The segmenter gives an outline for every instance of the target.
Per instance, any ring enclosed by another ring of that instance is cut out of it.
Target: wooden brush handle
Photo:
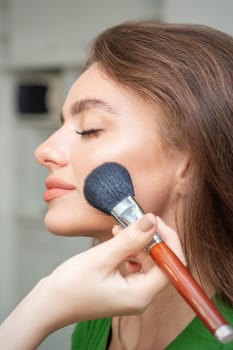
[[[203,322],[213,335],[219,327],[228,323],[223,317],[201,288],[199,285],[191,275],[188,270],[175,254],[172,251],[162,240],[158,243],[152,244],[149,248],[149,253],[153,259],[156,263],[167,276],[172,283],[178,291],[184,298],[194,311],[197,315]]]

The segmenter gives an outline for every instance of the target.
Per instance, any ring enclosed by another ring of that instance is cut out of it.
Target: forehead
[[[75,99],[93,98],[95,97],[97,99],[106,96],[111,100],[111,94],[113,94],[118,98],[123,94],[129,94],[133,95],[133,92],[129,92],[127,89],[120,85],[115,82],[109,77],[99,68],[97,64],[94,64],[81,74],[71,87],[67,97],[68,99],[77,98]]]
[[[99,68],[97,64],[94,64],[87,69],[84,73],[82,73],[74,83],[71,88],[64,104],[64,111],[68,109],[70,110],[70,106],[79,101],[91,99],[92,100],[101,100],[113,110],[117,113],[124,114],[137,109],[137,114],[141,114],[148,113],[153,114],[157,111],[160,110],[159,107],[143,99],[137,94],[130,89],[125,87],[114,81],[109,77]]]

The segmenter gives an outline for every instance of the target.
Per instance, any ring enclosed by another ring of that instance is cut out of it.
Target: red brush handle
[[[210,331],[213,335],[219,327],[228,323],[223,317],[204,292],[199,285],[191,275],[188,270],[179,259],[166,244],[162,241],[158,242],[160,243],[156,243],[149,248],[149,252],[151,256],[156,263],[167,276],[172,283],[175,287],[188,303]]]

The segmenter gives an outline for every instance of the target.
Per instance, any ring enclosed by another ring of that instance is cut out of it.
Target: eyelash
[[[89,137],[93,136],[97,137],[101,130],[102,129],[85,129],[87,130],[83,130],[81,131],[75,130],[76,133],[82,137]]]

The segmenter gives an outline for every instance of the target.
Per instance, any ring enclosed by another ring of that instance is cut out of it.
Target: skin
[[[159,130],[159,120],[162,116],[161,110],[140,99],[130,91],[119,86],[105,76],[95,64],[85,72],[73,85],[65,102],[62,113],[62,126],[36,150],[35,155],[38,161],[49,169],[49,179],[56,178],[74,186],[72,190],[61,196],[47,198],[48,206],[45,222],[48,229],[56,234],[71,235],[90,235],[105,242],[66,261],[45,278],[41,280],[13,311],[0,327],[0,348],[29,350],[36,349],[43,339],[56,330],[69,324],[92,318],[120,315],[141,314],[137,316],[124,316],[123,323],[122,341],[127,348],[138,346],[146,350],[151,348],[162,349],[187,323],[190,318],[190,311],[187,306],[168,285],[167,279],[143,248],[150,242],[154,233],[159,232],[171,249],[185,262],[178,236],[164,221],[150,213],[123,230],[117,226],[112,218],[103,214],[89,205],[83,195],[83,186],[86,176],[97,166],[107,161],[116,161],[126,166],[130,173],[134,184],[136,196],[143,209],[158,214],[173,226],[176,203],[184,191],[185,157],[166,148],[161,141]],[[114,317],[112,327],[112,339],[109,350],[122,350],[118,335],[118,317]],[[126,275],[118,268],[126,261]],[[138,264],[132,266],[128,260],[132,255]],[[83,130],[91,130],[91,134],[83,135]],[[135,329],[141,338],[135,338]],[[160,330],[155,335],[155,329]],[[13,339],[10,334],[16,335]],[[174,312],[176,316],[174,325]]]
[[[177,203],[186,196],[187,183],[188,155],[167,147],[162,141],[160,130],[160,120],[164,116],[159,107],[143,100],[131,91],[117,84],[104,74],[98,66],[94,64],[78,78],[71,88],[64,104],[62,112],[62,126],[36,150],[35,157],[42,165],[47,167],[51,177],[57,177],[73,185],[76,189],[63,196],[55,198],[48,202],[48,211],[45,218],[45,224],[48,230],[56,234],[69,235],[92,236],[103,242],[112,236],[111,230],[115,222],[112,218],[91,207],[86,201],[83,194],[83,187],[86,176],[97,166],[105,162],[112,161],[119,162],[127,168],[132,178],[137,200],[145,212],[151,212],[161,217],[171,227],[176,229],[175,220],[177,214]],[[156,296],[142,315],[136,317],[127,315],[124,319],[125,323],[122,336],[126,341],[126,346],[134,346],[135,334],[134,330],[138,325],[141,318],[143,333],[142,339],[137,339],[139,348],[148,349],[153,347],[159,350],[164,348],[190,321],[194,315],[187,305],[174,289],[169,286]],[[121,349],[118,333],[118,318],[113,318],[112,340],[109,350],[115,350]],[[139,271],[141,264],[136,267],[128,266],[128,272]],[[87,135],[80,134],[90,129],[96,131]],[[159,333],[155,334],[154,329],[158,329]],[[183,206],[179,205],[180,211]]]
[[[156,265],[151,265],[148,255],[141,249],[150,242],[154,233],[158,231],[178,256],[182,256],[182,251],[176,233],[171,231],[159,218],[155,218],[152,214],[146,214],[143,218],[129,226],[115,237],[106,242],[73,257],[69,259],[59,266],[49,275],[42,279],[20,303],[0,326],[0,348],[11,350],[30,350],[37,349],[42,340],[46,338],[49,334],[69,324],[95,317],[109,317],[115,315],[136,314],[143,311],[148,305],[156,294],[167,284],[167,279]],[[142,266],[142,272],[123,277],[118,268],[119,264],[130,254],[136,254]]]
[[[164,219],[170,226],[174,227],[174,205],[177,195],[176,191],[180,170],[183,166],[183,157],[167,149],[161,140],[159,129],[159,119],[163,116],[160,109],[143,100],[127,89],[118,85],[106,76],[95,64],[82,74],[71,87],[62,110],[62,126],[36,149],[35,156],[37,161],[48,168],[50,176],[61,179],[75,186],[75,190],[61,197],[56,198],[48,202],[48,211],[45,218],[45,224],[48,230],[56,234],[69,235],[86,235],[95,237],[102,241],[110,238],[112,226],[115,222],[112,218],[91,207],[86,201],[83,194],[83,187],[86,176],[97,166],[108,161],[117,161],[126,167],[132,176],[136,197],[145,212],[155,213]],[[88,99],[95,100],[101,100],[104,104],[90,102],[80,109],[77,104]],[[99,130],[99,132],[86,135],[81,135],[76,133],[90,129]]]

